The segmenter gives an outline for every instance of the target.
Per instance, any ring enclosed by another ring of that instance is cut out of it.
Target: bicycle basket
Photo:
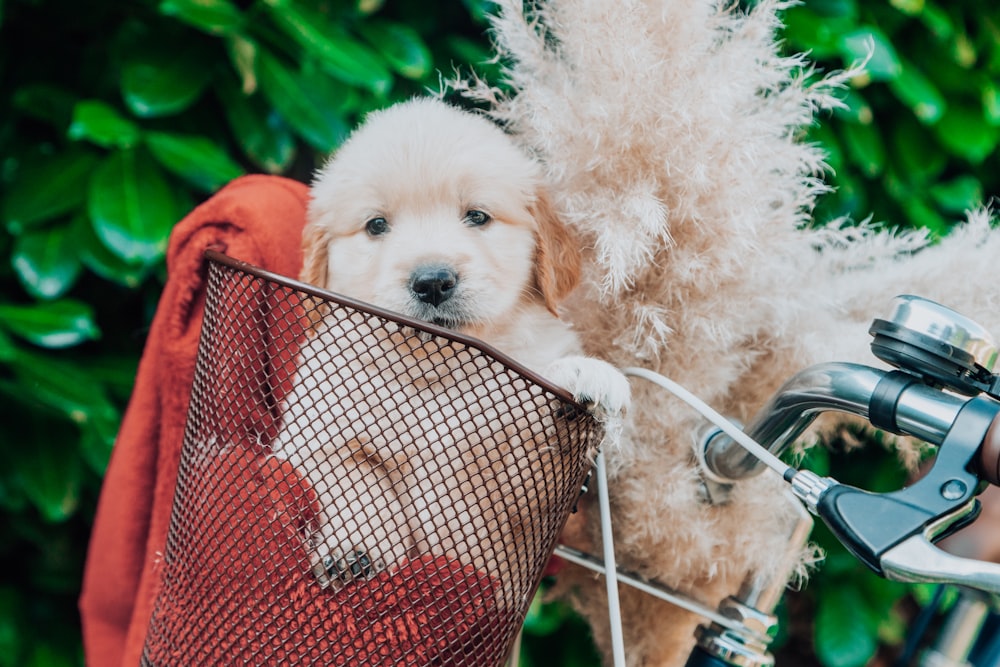
[[[479,342],[285,279],[210,251],[203,325],[166,547],[156,569],[161,584],[144,646],[142,665],[499,665],[507,657],[562,526],[577,499],[601,434],[599,425],[564,393]]]

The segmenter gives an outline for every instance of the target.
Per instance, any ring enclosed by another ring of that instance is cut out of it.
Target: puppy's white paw
[[[631,390],[627,379],[619,370],[606,362],[593,358],[581,356],[572,356],[559,359],[550,364],[544,375],[552,382],[568,390],[578,402],[584,405],[599,419],[611,419],[620,417],[630,405]]]

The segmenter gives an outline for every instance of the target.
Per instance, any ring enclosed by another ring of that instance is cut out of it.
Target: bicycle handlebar
[[[833,362],[814,366],[799,373],[789,380],[758,413],[744,430],[749,436],[778,456],[823,412],[839,411],[871,420],[873,414],[881,415],[887,429],[899,434],[912,436],[936,445],[941,443],[968,398],[946,393],[921,382],[906,383],[888,402],[886,392],[887,377],[895,378],[898,371],[884,371],[857,364]],[[703,439],[704,458],[708,473],[719,481],[732,482],[759,474],[765,467],[737,443],[720,431],[711,431]],[[886,414],[887,407],[891,412],[891,419]]]
[[[1000,485],[1000,376],[992,372],[1000,352],[987,332],[975,323],[939,305],[913,296],[897,297],[895,310],[889,320],[875,320],[871,327],[873,353],[899,370],[882,371],[856,364],[830,363],[808,368],[787,382],[743,432],[776,456],[797,438],[821,412],[838,411],[862,417],[875,427],[901,435],[912,436],[939,446],[937,457],[929,472],[910,486],[894,492],[876,494],[793,468],[783,472],[795,495],[830,527],[839,540],[868,567],[888,579],[913,582],[957,583],[1000,595],[1000,565],[955,556],[935,547],[933,543],[975,520],[981,507],[975,497],[989,483]],[[701,434],[700,445],[705,477],[725,491],[728,484],[763,472],[762,463],[720,429]],[[687,667],[743,664],[728,659],[714,646],[701,640]]]
[[[899,369],[883,371],[856,364],[827,363],[804,370],[787,382],[744,431],[773,454],[780,454],[821,412],[840,411],[863,417],[879,429],[919,438],[940,447],[934,465],[925,477],[908,487],[891,493],[875,494],[806,472],[790,470],[785,476],[800,499],[831,528],[840,541],[870,568],[883,576],[910,581],[953,581],[960,577],[969,585],[1000,593],[1000,567],[959,559],[933,547],[932,543],[972,521],[979,514],[975,497],[987,483],[1000,483],[1000,378],[992,373],[998,350],[981,327],[948,309],[914,296],[899,297],[891,320],[875,320],[871,328],[873,353]],[[702,437],[702,457],[708,478],[724,484],[759,473],[762,465],[727,436],[717,432]]]
[[[929,385],[916,376],[899,371],[882,371],[855,364],[824,364],[804,371],[788,382],[747,429],[747,433],[777,455],[823,411],[836,410],[862,416],[878,427],[900,434],[917,436],[940,447],[934,465],[926,476],[903,490],[878,495],[800,470],[790,478],[793,490],[814,514],[820,516],[847,549],[879,575],[902,581],[956,582],[1000,594],[1000,566],[955,557],[934,547],[933,543],[976,519],[979,509],[975,498],[986,482],[996,483],[1000,473],[1000,401],[985,395],[969,398],[947,393]],[[757,466],[749,466],[745,455],[738,459],[725,435],[716,434],[705,439],[705,463],[716,480],[731,481],[734,476],[758,474]]]

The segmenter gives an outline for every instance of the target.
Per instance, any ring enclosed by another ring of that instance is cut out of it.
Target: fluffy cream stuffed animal
[[[748,14],[726,0],[543,0],[526,16],[521,0],[504,0],[494,28],[498,51],[506,62],[513,93],[506,96],[475,82],[455,85],[491,106],[493,116],[546,165],[557,209],[585,240],[585,282],[566,311],[590,353],[622,366],[644,366],[673,378],[723,413],[746,421],[790,375],[814,363],[833,360],[877,364],[868,351],[867,328],[873,318],[885,315],[895,294],[915,293],[940,301],[1000,333],[999,292],[983,282],[1000,253],[1000,239],[980,213],[933,248],[921,235],[886,235],[869,228],[811,230],[804,227],[822,186],[823,154],[798,139],[818,109],[836,104],[831,92],[848,74],[810,83],[805,56],[782,57],[775,38],[781,1],[761,0]],[[730,504],[712,507],[701,500],[689,433],[700,423],[689,409],[646,382],[633,385],[633,407],[621,449],[608,452],[619,564],[712,604],[735,591],[748,573],[772,571],[785,544],[780,481],[767,474],[737,484]],[[698,618],[625,587],[622,592],[628,665],[683,665]],[[610,648],[603,587],[590,573],[570,571],[562,580],[580,610],[589,618],[601,649]],[[599,545],[593,524],[582,547]]]

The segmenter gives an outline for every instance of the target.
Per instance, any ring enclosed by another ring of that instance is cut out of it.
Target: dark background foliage
[[[458,66],[498,82],[485,33],[489,0],[90,0],[0,0],[0,467],[0,665],[80,665],[79,623],[75,607],[89,528],[103,474],[163,280],[166,238],[175,221],[230,179],[248,172],[277,173],[304,180],[366,111],[435,87]],[[996,145],[1000,135],[1000,12],[990,0],[811,0],[787,11],[786,45],[790,50],[809,50],[824,69],[845,67],[875,45],[868,73],[845,92],[846,109],[822,118],[807,136],[828,149],[837,193],[823,198],[816,215],[819,225],[844,215],[945,233],[966,208],[1000,193]],[[905,626],[900,603],[912,590],[870,577],[831,543],[829,564],[793,602],[810,620],[786,646],[829,667],[862,665],[880,643],[897,644]],[[561,605],[534,605],[528,620],[527,665],[596,665],[580,622]],[[854,470],[874,471],[890,489],[902,480],[893,458],[878,455],[876,465],[837,453],[814,460],[849,478]]]

